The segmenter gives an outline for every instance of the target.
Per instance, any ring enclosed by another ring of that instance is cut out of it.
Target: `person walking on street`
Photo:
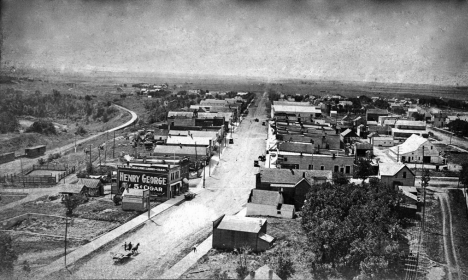
[[[193,245],[193,253],[196,253],[196,249],[197,250],[195,245],[194,247]]]
[[[127,243],[125,242],[123,246],[124,246],[124,250],[127,251]]]
[[[133,246],[131,242],[129,242],[128,247],[128,249],[126,250],[130,251],[131,250]]]

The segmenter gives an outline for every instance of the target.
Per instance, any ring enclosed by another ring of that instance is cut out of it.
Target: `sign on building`
[[[119,167],[117,173],[117,179],[118,189],[121,194],[126,188],[137,189],[149,190],[151,196],[167,196],[167,192],[169,180],[168,176],[169,172],[167,168],[151,168],[137,167],[127,168]]]

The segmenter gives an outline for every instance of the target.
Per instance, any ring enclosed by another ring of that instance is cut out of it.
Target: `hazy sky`
[[[272,78],[345,79],[345,80],[445,84],[468,84],[468,6],[466,1],[311,0],[245,1],[194,1],[160,0],[154,1],[16,0],[2,1],[2,24],[3,32],[2,65],[82,71],[98,70],[190,74],[205,74],[266,77]]]

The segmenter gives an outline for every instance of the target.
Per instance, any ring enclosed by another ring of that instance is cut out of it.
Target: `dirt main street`
[[[60,278],[75,278],[79,279],[88,278],[98,279],[141,278],[157,278],[186,254],[190,248],[203,240],[211,233],[213,220],[223,214],[233,214],[239,211],[246,202],[251,189],[255,187],[255,175],[259,169],[253,166],[253,162],[265,149],[266,127],[261,125],[261,120],[266,118],[265,105],[266,94],[261,99],[259,94],[256,101],[258,107],[251,107],[249,115],[244,120],[233,135],[234,144],[229,144],[222,154],[220,162],[212,176],[206,178],[206,190],[200,193],[195,199],[174,207],[149,221],[140,229],[120,239],[101,249],[70,267],[72,274],[65,270],[53,276]],[[120,265],[114,265],[110,253],[124,251],[122,246],[125,241],[135,244],[140,243],[139,255],[135,256],[127,263]],[[254,118],[259,118],[260,122],[255,122]]]

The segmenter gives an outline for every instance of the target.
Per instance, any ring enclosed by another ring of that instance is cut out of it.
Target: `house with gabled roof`
[[[295,213],[294,206],[289,204],[284,204],[284,200],[281,192],[256,189],[252,189],[247,205],[247,212],[246,216],[267,216],[289,218],[294,218]]]
[[[260,172],[257,174],[256,185],[256,189],[281,192],[285,204],[293,204],[298,210],[302,207],[307,193],[314,184],[320,184],[332,180],[332,170],[312,170],[286,169],[264,168],[260,168]]]
[[[391,186],[415,186],[415,175],[412,170],[408,168],[405,164],[400,162],[394,163],[380,163],[379,166],[378,178],[380,179],[382,183]]]
[[[389,151],[394,154],[398,161],[410,163],[410,162],[419,163],[431,163],[438,164],[442,162],[442,158],[440,156],[439,151],[436,146],[431,143],[428,139],[415,134],[412,134],[404,143],[390,148]]]

